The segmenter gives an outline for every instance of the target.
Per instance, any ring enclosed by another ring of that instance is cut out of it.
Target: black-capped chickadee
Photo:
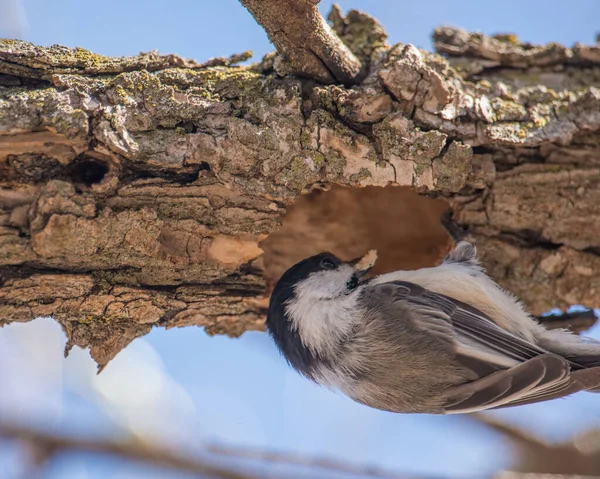
[[[367,279],[363,278],[372,264],[364,265],[361,259],[345,262],[328,252],[304,260],[287,270],[277,283],[271,298],[266,325],[281,352],[294,369],[317,383],[340,391],[356,401],[374,408],[402,413],[453,414],[520,405],[562,397],[583,390],[600,392],[600,342],[581,337],[564,330],[548,330],[534,320],[517,300],[488,277],[478,262],[475,246],[461,241],[439,266],[411,271],[398,271]]]

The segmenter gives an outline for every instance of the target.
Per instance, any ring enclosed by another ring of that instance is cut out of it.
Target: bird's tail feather
[[[576,382],[581,386],[581,390],[585,390],[591,392],[600,392],[600,365],[595,367],[589,367],[572,372],[571,375],[572,380]]]
[[[539,344],[542,348],[564,357],[582,368],[591,368],[600,366],[600,341],[588,337],[576,335],[569,331],[557,329],[555,330],[541,330],[540,328],[536,335]]]

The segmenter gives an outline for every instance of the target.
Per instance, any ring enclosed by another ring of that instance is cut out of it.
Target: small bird
[[[266,325],[279,350],[294,369],[316,383],[341,392],[356,401],[377,409],[402,413],[456,414],[528,404],[566,396],[582,390],[600,392],[600,342],[573,334],[565,330],[548,330],[528,314],[520,302],[491,279],[479,263],[475,246],[463,240],[438,266],[411,271],[397,271],[366,279],[366,274],[375,261],[361,258],[346,263],[330,253],[322,253],[303,260],[286,271],[277,283],[271,296]]]

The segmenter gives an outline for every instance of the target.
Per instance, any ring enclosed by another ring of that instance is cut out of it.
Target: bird
[[[280,352],[292,368],[315,383],[343,394],[357,402],[376,409],[398,413],[459,414],[524,405],[564,397],[579,391],[600,392],[600,341],[574,334],[567,330],[548,330],[529,314],[521,302],[487,275],[478,258],[476,246],[469,242],[460,240],[437,266],[413,270],[401,270],[370,277],[366,276],[375,261],[365,257],[343,262],[334,254],[325,252],[306,258],[288,269],[277,282],[271,294],[266,321],[266,328]]]

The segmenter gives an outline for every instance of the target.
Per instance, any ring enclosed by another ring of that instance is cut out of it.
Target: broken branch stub
[[[140,66],[147,58],[109,59],[60,47],[41,47],[17,41],[0,40],[0,198],[0,322],[30,321],[39,316],[52,316],[63,325],[71,345],[88,346],[101,366],[133,339],[154,327],[203,326],[210,333],[236,334],[262,329],[269,288],[284,270],[314,248],[327,248],[348,260],[377,248],[376,272],[434,265],[453,244],[441,221],[455,237],[476,241],[484,265],[495,280],[523,299],[534,314],[578,304],[596,308],[600,276],[600,90],[593,84],[596,65],[567,62],[564,73],[577,88],[556,90],[543,84],[521,87],[518,82],[486,80],[486,69],[475,83],[440,56],[408,45],[386,46],[374,28],[370,73],[361,84],[350,88],[261,72],[260,65],[238,67],[221,60],[211,65],[154,63],[152,73]],[[364,16],[349,13],[335,28],[353,32],[353,21],[366,21]],[[553,66],[552,84],[562,71]]]
[[[323,18],[318,9],[319,0],[240,0],[266,32],[279,54],[274,66],[277,73],[283,76],[290,74],[313,79],[325,83],[339,83],[350,85],[358,82],[362,71],[362,63],[341,40]]]

